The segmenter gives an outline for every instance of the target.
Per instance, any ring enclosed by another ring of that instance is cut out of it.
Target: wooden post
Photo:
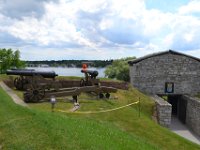
[[[138,108],[139,114],[139,119],[140,117],[141,105],[140,100],[140,96],[139,98]]]

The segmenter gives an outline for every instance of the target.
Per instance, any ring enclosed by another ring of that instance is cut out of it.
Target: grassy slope
[[[136,136],[128,134],[120,130],[116,127],[114,127],[109,123],[100,123],[87,119],[74,118],[69,116],[54,113],[46,112],[42,112],[38,110],[28,109],[17,105],[13,103],[8,95],[0,88],[0,104],[0,147],[3,147],[3,149],[20,149],[18,150],[27,149],[102,149],[143,149],[156,149],[150,144],[146,143]]]
[[[93,100],[82,100],[92,98],[85,94],[81,94],[80,98],[81,107],[80,111],[97,110],[103,110],[124,105],[138,100],[138,96],[141,98],[142,110],[140,119],[138,116],[138,110],[137,105],[120,110],[112,112],[100,114],[68,114],[57,112],[53,114],[50,113],[50,106],[48,103],[30,104],[32,109],[28,110],[19,106],[17,106],[11,103],[9,98],[0,90],[0,96],[5,98],[0,100],[6,104],[0,105],[0,145],[6,146],[11,145],[21,149],[26,149],[28,146],[34,149],[40,149],[44,146],[48,149],[54,148],[56,147],[61,149],[61,146],[70,149],[122,149],[154,149],[155,147],[159,149],[200,149],[200,147],[172,133],[167,129],[163,128],[156,124],[151,119],[151,114],[153,103],[149,98],[136,90],[132,89],[129,91],[119,91],[116,95],[118,96],[118,100],[99,101]],[[68,102],[60,102],[55,105],[57,109],[67,110],[71,108],[72,104]],[[15,118],[23,118],[25,119],[12,121],[5,125],[5,121],[14,119]],[[9,137],[13,134],[18,137],[17,141]],[[27,143],[22,144],[24,140]]]
[[[167,129],[160,126],[151,120],[152,108],[154,104],[149,98],[141,93],[134,89],[130,89],[129,91],[124,91],[120,90],[115,96],[118,95],[118,100],[98,100],[100,101],[93,100],[82,100],[89,98],[85,93],[79,97],[81,106],[79,112],[82,112],[90,110],[104,110],[124,105],[138,100],[138,97],[140,97],[142,110],[140,119],[138,116],[138,108],[136,105],[131,107],[112,112],[107,113],[91,114],[70,114],[66,113],[65,116],[71,116],[75,118],[87,118],[91,120],[95,120],[101,123],[110,123],[119,128],[127,133],[137,137],[146,143],[150,143],[159,149],[199,149],[200,147],[194,144],[171,132]],[[50,111],[50,105],[47,103],[41,103],[39,104],[31,104],[30,106],[33,108],[39,109],[43,111]],[[68,110],[72,107],[72,104],[68,102],[59,102],[56,106],[57,109]],[[62,113],[56,112],[62,114]]]

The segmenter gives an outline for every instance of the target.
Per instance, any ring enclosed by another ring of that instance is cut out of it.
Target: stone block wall
[[[103,86],[113,87],[118,89],[127,90],[128,90],[129,87],[129,83],[125,82],[121,82],[109,81],[100,81],[100,85]],[[74,80],[58,79],[58,80],[60,83],[62,88],[78,87],[80,86],[80,80]],[[8,85],[10,88],[14,88],[14,83],[13,85],[14,78],[8,80],[4,80],[4,84],[5,82],[7,86]]]
[[[191,129],[198,135],[200,136],[200,99],[198,98],[190,97],[185,95],[181,97],[186,100],[187,100],[187,104],[186,117],[186,125]]]
[[[168,102],[164,100],[160,97],[156,95],[152,96],[152,98],[155,102],[156,104],[155,108],[156,107],[157,116],[157,120],[160,125],[168,128],[169,126],[170,128],[171,121],[172,105],[168,103]]]
[[[130,72],[131,84],[135,87],[139,89],[141,91],[150,94],[165,94],[165,84],[166,82],[170,82],[174,83],[174,92],[171,94],[195,94],[200,91],[200,62],[196,60],[186,56],[182,55],[177,55],[169,53],[167,53],[162,55],[151,57],[130,65]]]

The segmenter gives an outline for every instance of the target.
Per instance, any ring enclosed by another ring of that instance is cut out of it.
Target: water
[[[76,68],[60,67],[27,67],[27,69],[35,69],[37,71],[56,71],[54,72],[60,76],[74,76],[83,77],[84,75],[85,74],[81,73],[81,68]],[[99,74],[98,77],[105,77],[105,76],[104,72],[106,68],[97,68],[91,67],[87,69],[90,70],[94,70],[98,71]]]

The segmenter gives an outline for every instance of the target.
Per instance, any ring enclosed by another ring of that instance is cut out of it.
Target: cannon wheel
[[[27,102],[38,102],[44,98],[45,94],[45,89],[40,87],[34,87],[32,86],[31,88],[27,89],[27,90],[24,94],[24,101]]]
[[[104,94],[103,93],[99,93],[99,98],[102,99],[104,98]]]
[[[23,79],[22,79],[19,77],[18,77],[14,79],[14,86],[15,86],[17,90],[22,90],[23,88]]]
[[[105,96],[108,100],[110,97],[110,93],[106,93]]]

